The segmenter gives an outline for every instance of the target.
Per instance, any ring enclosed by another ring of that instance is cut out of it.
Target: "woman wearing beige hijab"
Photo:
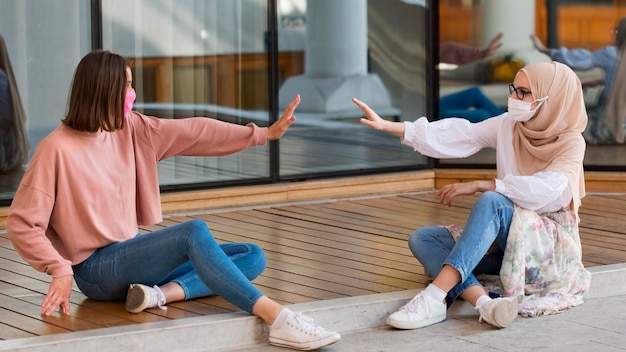
[[[587,120],[580,81],[571,69],[563,64],[553,62],[528,65],[519,71],[509,89],[508,112],[478,123],[471,123],[465,119],[449,118],[431,122],[422,117],[413,122],[393,122],[382,119],[363,102],[353,98],[354,103],[365,112],[362,124],[400,137],[402,143],[425,155],[435,158],[457,158],[469,156],[486,147],[497,150],[497,175],[495,179],[445,185],[438,192],[441,202],[450,205],[455,197],[483,192],[474,205],[463,230],[456,226],[431,226],[416,230],[409,240],[409,246],[414,255],[434,279],[427,287],[387,319],[387,324],[400,329],[414,329],[445,321],[447,307],[460,297],[476,307],[481,320],[499,328],[507,327],[519,313],[525,316],[537,316],[561,311],[585,302],[591,276],[583,266],[578,229],[578,208],[584,194],[583,163],[585,143],[582,133],[585,129]],[[477,278],[478,274],[498,275],[498,279],[488,292]]]

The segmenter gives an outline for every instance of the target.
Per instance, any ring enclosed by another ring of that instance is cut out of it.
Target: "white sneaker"
[[[270,327],[269,336],[269,341],[271,345],[293,348],[299,350],[312,350],[320,348],[339,341],[341,337],[339,333],[327,330],[313,323],[313,319],[300,313],[296,313],[284,308],[274,322]]]
[[[437,301],[429,295],[421,292],[412,299],[409,302],[387,318],[386,323],[391,326],[400,329],[414,329],[423,327],[445,321],[447,308],[445,303]]]
[[[495,327],[504,328],[508,326],[518,315],[518,301],[517,297],[499,297],[484,303],[482,306],[474,308],[480,312],[479,322],[484,321]]]
[[[127,311],[131,313],[138,313],[149,308],[158,307],[163,310],[168,309],[165,307],[166,301],[165,296],[158,286],[151,287],[141,284],[131,284],[127,293],[126,304],[125,306]]]

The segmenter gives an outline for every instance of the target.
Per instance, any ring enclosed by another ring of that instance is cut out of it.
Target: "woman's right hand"
[[[388,121],[383,119],[366,104],[355,98],[351,100],[365,113],[365,117],[360,119],[360,123],[370,127],[375,130],[384,131],[392,134],[397,136],[401,138],[404,136],[404,123],[400,122],[396,122]]]

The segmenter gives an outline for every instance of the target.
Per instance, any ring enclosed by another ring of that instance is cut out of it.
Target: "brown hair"
[[[65,125],[79,131],[96,132],[100,130],[111,131],[122,129],[125,121],[124,114],[124,105],[127,83],[126,68],[130,66],[128,61],[121,56],[104,50],[94,50],[82,58],[77,67],[74,76],[69,97],[67,116],[62,121]]]

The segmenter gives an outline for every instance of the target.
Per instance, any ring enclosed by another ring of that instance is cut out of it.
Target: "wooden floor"
[[[411,255],[406,244],[407,237],[417,228],[425,225],[452,224],[463,225],[475,197],[458,197],[451,208],[441,205],[433,192],[425,192],[372,198],[362,198],[320,203],[301,203],[249,209],[240,209],[170,216],[161,224],[144,228],[146,232],[194,218],[206,221],[217,240],[227,242],[242,241],[256,243],[265,249],[268,260],[268,268],[254,283],[270,297],[285,304],[371,294],[424,287],[428,280],[422,268]],[[238,309],[218,297],[212,297],[170,304],[167,310],[152,309],[138,314],[125,313],[123,303],[106,303],[89,300],[75,288],[71,298],[71,317],[63,316],[57,313],[49,317],[41,318],[39,305],[48,289],[49,277],[33,270],[17,256],[3,228],[0,232],[0,339],[4,340],[115,326],[126,325],[222,313]],[[581,211],[581,237],[585,265],[592,266],[626,262],[626,194],[592,194],[585,197]]]

